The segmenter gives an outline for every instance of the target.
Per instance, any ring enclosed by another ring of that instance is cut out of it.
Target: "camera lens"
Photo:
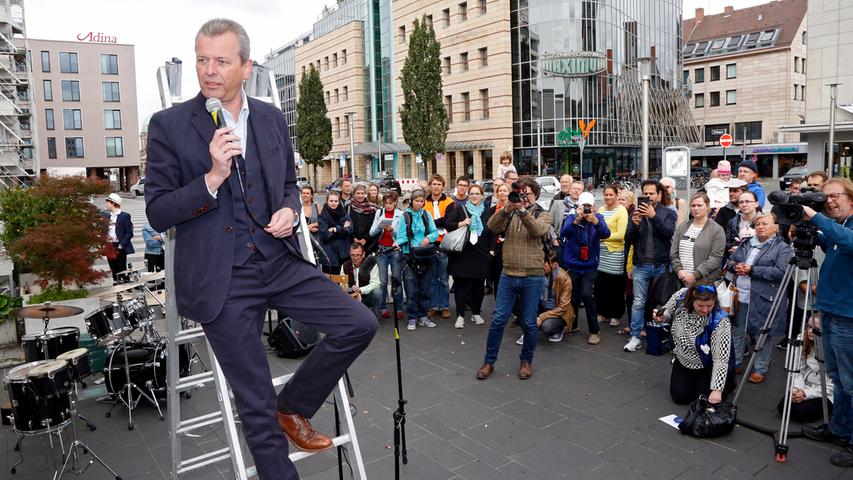
[[[521,198],[518,192],[512,191],[514,192],[510,192],[508,196],[508,200],[512,203],[519,203],[521,202]]]

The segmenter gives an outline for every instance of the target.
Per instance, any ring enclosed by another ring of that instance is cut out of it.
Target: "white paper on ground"
[[[678,425],[683,421],[683,418],[675,414],[671,414],[671,415],[660,417],[659,421],[660,420],[668,425],[672,426],[673,428],[678,429]]]

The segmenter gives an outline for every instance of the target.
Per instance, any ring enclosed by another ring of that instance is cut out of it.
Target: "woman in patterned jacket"
[[[689,404],[701,395],[706,395],[710,403],[718,403],[734,390],[735,384],[731,340],[731,325],[727,315],[717,303],[716,290],[713,284],[699,283],[675,292],[665,306],[663,312],[654,311],[655,319],[659,322],[669,319],[672,325],[671,330],[674,346],[675,359],[671,375],[670,392],[673,401],[679,404]]]

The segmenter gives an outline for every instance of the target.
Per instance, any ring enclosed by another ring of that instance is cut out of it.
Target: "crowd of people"
[[[354,184],[350,200],[343,200],[344,192],[330,192],[323,212],[317,214],[313,202],[305,203],[305,221],[317,226],[330,273],[339,271],[347,248],[354,263],[360,255],[374,256],[371,275],[355,275],[345,268],[352,285],[361,291],[359,298],[383,318],[390,318],[389,299],[402,312],[404,291],[408,330],[436,326],[445,319],[457,329],[487,324],[484,360],[475,376],[482,381],[492,376],[507,325],[520,326],[519,379],[533,376],[533,358],[539,336],[553,343],[580,331],[580,311],[585,312],[587,344],[595,346],[602,342],[602,326],[625,336],[624,352],[636,352],[644,343],[648,328],[660,322],[671,323],[673,362],[670,392],[675,403],[688,404],[702,394],[715,404],[731,395],[738,375],[747,375],[750,383],[764,382],[774,350],[786,350],[791,310],[795,310],[793,335],[803,347],[803,368],[795,374],[791,414],[800,421],[817,421],[820,413],[812,327],[829,314],[835,330],[835,362],[827,360],[829,388],[835,409],[834,423],[814,428],[810,437],[829,441],[849,440],[853,425],[853,362],[841,356],[850,350],[839,340],[853,327],[846,301],[824,301],[830,310],[820,309],[822,285],[832,274],[813,275],[811,295],[805,296],[806,280],[798,285],[796,297],[784,295],[771,322],[767,320],[779,288],[795,250],[791,245],[792,225],[767,203],[767,194],[757,181],[757,167],[751,159],[741,162],[734,177],[730,162],[720,161],[706,187],[687,198],[676,198],[674,179],[643,180],[640,197],[615,185],[604,187],[602,204],[569,174],[560,177],[560,189],[546,211],[538,202],[542,190],[533,177],[519,176],[507,151],[500,157],[503,177],[495,179],[491,194],[465,176],[457,178],[451,194],[444,176],[432,175],[425,188],[413,191],[402,208],[394,191],[379,199],[364,185]],[[824,221],[831,234],[820,233],[839,262],[850,262],[853,232],[847,224],[853,192],[848,180],[830,179],[822,172],[813,172],[803,179],[794,179],[789,194],[799,194],[801,185],[827,193],[826,215],[812,211],[805,214]],[[455,250],[442,246],[445,235],[465,229],[465,243]],[[666,275],[676,287],[662,301],[651,294]],[[494,293],[495,307],[490,316],[482,311],[485,292]],[[400,279],[403,285],[389,297],[390,279]],[[719,293],[729,291],[731,305],[723,309]],[[810,318],[806,333],[799,332],[799,318]],[[766,332],[766,348],[755,348],[759,337]],[[314,197],[310,187],[303,188],[303,202]],[[833,462],[853,462],[853,451]],[[455,323],[450,312],[450,292],[454,293]],[[815,256],[822,267],[829,259],[819,251]],[[751,371],[744,372],[749,355],[754,355]]]

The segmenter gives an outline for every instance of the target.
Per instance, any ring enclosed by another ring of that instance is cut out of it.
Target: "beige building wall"
[[[134,45],[43,40],[30,38],[27,43],[31,53],[33,82],[32,99],[38,124],[37,153],[40,158],[41,168],[74,167],[99,168],[131,167],[125,175],[125,181],[132,185],[138,177],[137,168],[140,164],[140,153]],[[65,139],[71,137],[83,137],[84,149],[84,158],[68,158],[66,154]],[[68,130],[64,128],[63,109],[81,110],[82,130]],[[77,53],[78,73],[60,73],[60,52]],[[79,101],[63,101],[62,80],[79,81]],[[101,54],[114,54],[118,56],[118,74],[101,74]],[[102,82],[119,82],[120,102],[104,101]],[[121,110],[121,129],[105,129],[105,110]],[[107,157],[107,137],[122,137],[123,156]],[[56,159],[50,159],[48,153],[48,138],[56,138]],[[41,51],[47,51],[50,58],[50,72],[43,72]],[[48,130],[46,124],[46,109],[53,109],[54,129]],[[50,80],[52,89],[52,100],[45,100],[44,80]]]
[[[349,160],[350,140],[348,121],[348,112],[356,112],[353,124],[353,140],[355,144],[363,142],[365,138],[365,90],[363,36],[363,27],[361,21],[355,21],[300,46],[295,49],[295,60],[297,76],[297,100],[299,96],[299,85],[303,72],[307,72],[311,65],[318,70],[323,86],[327,109],[327,117],[331,120],[333,145],[330,154],[334,159],[324,162],[322,167],[318,167],[317,186],[326,185],[339,177],[339,153],[346,153],[348,160],[344,172],[349,173],[351,169],[351,161]],[[356,177],[366,178],[366,167],[364,159],[356,157]]]
[[[747,143],[766,143],[771,144],[800,142],[799,134],[779,132],[778,126],[799,123],[806,110],[806,75],[803,71],[807,56],[806,46],[801,40],[807,24],[804,18],[792,45],[781,48],[761,50],[733,55],[725,55],[685,61],[683,69],[688,70],[694,94],[689,103],[696,123],[704,140],[704,125],[729,124],[736,143],[740,145],[742,133],[733,131],[735,123],[762,121],[762,141],[752,140]],[[720,80],[711,82],[710,67],[720,66]],[[730,90],[736,90],[736,103],[728,106],[725,93]],[[736,78],[727,79],[727,65],[736,64]],[[711,107],[711,92],[720,92],[720,105]],[[704,83],[696,83],[696,69],[704,69]],[[696,107],[697,94],[704,94],[704,107]]]
[[[512,149],[512,90],[509,0],[470,0],[466,2],[441,0],[402,0],[393,2],[393,39],[396,105],[400,108],[404,102],[399,78],[408,52],[408,42],[415,19],[420,19],[425,15],[430,16],[436,36],[441,45],[443,72],[443,95],[452,103],[452,120],[447,138],[447,142],[490,142],[494,147],[473,149],[473,178],[482,179],[488,169],[483,166],[484,151],[492,151],[491,177],[497,172],[500,152]],[[462,151],[445,152],[443,161],[436,163],[437,171],[449,180],[465,173]],[[416,177],[418,172],[414,154],[400,155],[400,177]],[[394,112],[399,141],[405,141],[399,115]],[[488,93],[487,108],[484,115],[484,103],[481,99],[481,90]],[[487,65],[481,63],[481,49],[485,49]],[[463,96],[464,92],[468,94],[468,117]],[[467,53],[467,70],[463,59]],[[465,12],[459,4],[466,4]],[[430,164],[428,172],[434,173]]]

